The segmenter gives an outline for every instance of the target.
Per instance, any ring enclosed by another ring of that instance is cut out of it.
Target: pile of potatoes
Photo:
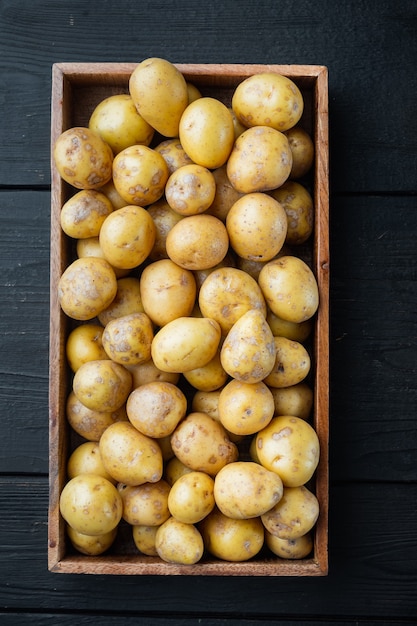
[[[319,460],[319,439],[310,422],[314,392],[308,382],[312,362],[307,348],[319,302],[317,281],[301,251],[313,232],[313,200],[306,186],[297,181],[310,172],[314,157],[314,142],[300,124],[304,98],[293,81],[271,71],[251,76],[238,85],[229,104],[203,95],[167,59],[151,58],[139,63],[130,78],[129,93],[107,97],[92,111],[88,126],[71,128],[58,137],[53,152],[55,167],[74,192],[61,208],[61,228],[73,242],[78,257],[64,270],[57,289],[61,309],[73,321],[65,350],[74,379],[66,408],[69,424],[82,441],[71,453],[59,506],[73,546],[83,554],[100,555],[114,544],[121,521],[131,526],[133,540],[139,552],[173,563],[195,564],[206,554],[227,561],[246,561],[265,549],[282,558],[305,558],[312,550],[312,531],[319,514],[318,500],[309,486]]]

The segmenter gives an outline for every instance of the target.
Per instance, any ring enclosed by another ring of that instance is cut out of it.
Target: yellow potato
[[[193,470],[180,461],[175,455],[167,463],[165,467],[164,477],[168,484],[172,486],[180,477],[187,473],[193,472]]]
[[[271,420],[274,414],[274,402],[272,394],[267,385],[260,381],[256,383],[248,383],[233,379],[224,386],[219,395],[218,402],[218,409],[219,419],[227,431],[239,435],[249,435],[257,432],[266,426]]]
[[[118,490],[122,498],[123,504],[123,510],[122,517],[128,523],[134,526],[142,525],[147,526],[159,526],[171,516],[168,507],[168,498],[170,490],[170,485],[162,479],[154,483],[146,483],[139,485],[128,485],[119,483]]]
[[[151,356],[156,366],[163,371],[182,373],[204,366],[214,357],[219,346],[221,333],[219,324],[214,320],[207,318],[181,317],[168,323],[157,332],[153,340],[151,348]]]
[[[246,259],[258,261],[268,261],[274,258],[280,251],[286,239],[288,222],[286,213],[283,207],[277,200],[266,194],[257,192],[246,194],[236,201],[227,213],[226,226],[231,246],[238,256]]]
[[[277,188],[288,179],[292,165],[292,156],[287,137],[279,131],[267,126],[255,126],[244,131],[236,140],[227,163],[227,175],[234,188],[241,193],[263,192]]]
[[[67,524],[67,534],[73,547],[80,553],[90,556],[95,556],[100,555],[107,551],[115,541],[117,534],[117,527],[106,533],[96,536],[87,535],[76,531]]]
[[[86,535],[97,536],[105,534],[115,529],[121,519],[123,507],[122,500],[115,486],[104,477],[94,474],[79,474],[68,481],[61,492],[59,506],[62,517],[75,531]]]
[[[116,295],[111,304],[103,311],[98,316],[100,322],[104,327],[112,320],[127,315],[135,313],[143,313],[144,311],[140,293],[140,284],[139,279],[133,276],[129,276],[118,279],[117,284],[117,290]]]
[[[257,433],[256,438],[256,453],[261,464],[268,469],[277,473],[280,477],[285,487],[297,487],[305,484],[311,479],[318,465],[320,454],[320,446],[317,434],[311,425],[304,420],[294,416],[277,416],[272,419],[268,426]]]
[[[162,454],[158,444],[155,440],[142,434],[130,422],[117,422],[107,428],[101,437],[99,444],[103,463],[108,472],[116,481],[128,485],[140,485],[148,482],[155,483],[162,479],[163,463]]]
[[[104,328],[98,324],[92,323],[86,323],[75,327],[70,333],[66,342],[66,356],[69,364],[73,372],[76,372],[83,363],[90,361],[109,358],[102,344],[102,337]]]
[[[274,505],[271,509],[261,516],[262,522],[267,531],[273,535],[282,539],[291,540],[296,539],[303,536],[311,530],[317,521],[319,514],[319,504],[317,498],[309,489],[304,486],[286,487],[284,488],[282,497],[278,503]]]
[[[295,539],[282,539],[273,535],[267,531],[265,533],[265,543],[267,546],[273,553],[281,558],[288,559],[302,559],[308,557],[313,548],[313,541],[312,534],[309,532],[302,536]]]
[[[171,435],[180,421],[185,417],[187,409],[187,400],[181,389],[172,383],[159,381],[159,382],[154,381],[140,386],[133,390],[127,399],[126,409],[129,420],[140,432],[150,437],[159,439]]]
[[[301,259],[292,255],[288,255],[268,262],[261,270],[258,281],[263,294],[270,308],[274,314],[288,321],[298,323],[308,320],[316,313],[319,305],[319,295],[317,281],[310,267]]]
[[[150,264],[143,269],[140,279],[140,290],[143,307],[145,311],[154,324],[161,327],[175,319],[191,315],[196,297],[196,281],[191,271],[179,266],[170,259],[161,259]]]
[[[148,361],[130,366],[131,365],[126,366],[132,376],[132,388],[134,389],[144,384],[155,381],[168,382],[176,385],[179,380],[181,374],[175,373],[165,372],[156,367],[151,357]]]
[[[220,324],[222,335],[226,336],[236,321],[245,313],[250,310],[257,310],[266,316],[266,306],[264,298],[258,283],[253,278],[243,271],[232,267],[223,267],[210,273],[201,286],[199,293],[199,306],[204,316],[215,320]]]
[[[289,387],[297,384],[303,381],[310,371],[311,361],[308,351],[301,343],[282,337],[274,337],[275,351],[276,352],[275,363],[270,373],[264,378],[264,382],[271,387]]]
[[[114,158],[112,169],[113,180],[116,190],[125,201],[129,204],[140,206],[146,206],[158,200],[163,196],[165,185],[169,176],[169,170],[163,156],[148,146],[136,145],[124,149]]]
[[[109,321],[104,330],[102,339],[104,348],[108,356],[115,362],[124,365],[132,365],[148,361],[151,355],[151,346],[154,334],[151,319],[144,313],[139,312],[122,316]]]
[[[275,415],[292,415],[307,420],[310,416],[313,405],[313,391],[309,385],[303,381],[299,383],[285,388],[270,388],[274,400],[275,410]]]
[[[226,372],[232,377],[243,382],[254,383],[262,381],[273,369],[276,356],[274,338],[263,314],[258,310],[249,310],[237,320],[227,335],[221,348],[221,363]]]
[[[133,526],[132,531],[132,535],[135,545],[140,552],[146,555],[151,556],[157,556],[157,552],[155,546],[156,533],[158,528],[157,526],[149,526],[139,525],[137,526]]]
[[[249,461],[238,461],[227,465],[219,471],[214,480],[214,498],[217,506],[222,513],[231,519],[247,519],[256,518],[267,512],[281,500],[283,493],[283,483],[277,474],[266,469],[262,465]]]
[[[217,420],[215,421],[220,421],[218,410],[218,405],[221,389],[217,389],[209,392],[199,390],[193,395],[191,408],[193,412],[202,412],[207,414]]]
[[[279,188],[270,192],[272,197],[276,199],[284,209],[287,217],[288,225],[286,236],[286,243],[290,245],[299,245],[306,242],[313,232],[314,218],[314,211],[313,200],[307,189],[298,182],[288,180]]]
[[[197,99],[202,97],[202,95],[199,89],[194,84],[187,82],[188,99],[189,103],[190,103]]]
[[[293,157],[293,163],[290,175],[290,179],[297,179],[306,175],[311,169],[314,159],[314,143],[311,137],[305,130],[298,126],[296,126],[284,132],[288,139]]]
[[[86,407],[96,411],[107,412],[117,411],[125,402],[131,390],[132,380],[130,372],[120,364],[116,363],[111,360],[97,360],[84,363],[75,373],[73,380],[73,390],[76,396]]]
[[[171,443],[174,453],[181,462],[192,470],[204,472],[214,477],[222,467],[231,462],[237,460],[238,452],[236,445],[230,441],[223,426],[213,418],[204,413],[194,412],[189,414],[176,428],[171,439]]]
[[[199,529],[203,538],[204,544],[207,550],[214,556],[222,560],[234,562],[245,562],[257,555],[264,545],[264,528],[260,518],[242,519],[233,519],[226,516],[216,508],[199,524]]]
[[[80,321],[87,321],[92,319],[111,304],[117,292],[117,280],[114,272],[107,260],[95,257],[87,257],[74,260],[65,270],[60,278],[58,285],[58,298],[62,309],[67,316]]]
[[[67,398],[66,409],[66,416],[70,425],[75,432],[88,441],[98,441],[107,427],[117,421],[128,421],[128,419],[124,405],[115,411],[104,412],[90,409],[81,403],[72,390]]]
[[[204,214],[186,216],[172,227],[166,238],[166,248],[169,258],[180,266],[190,270],[202,270],[214,267],[223,260],[228,251],[229,239],[225,225],[216,217]]]
[[[77,189],[98,189],[108,182],[112,176],[113,153],[109,145],[96,133],[85,127],[72,127],[61,134],[55,143],[53,150],[53,159],[58,172],[62,179]]]
[[[170,173],[171,174],[178,169],[178,168],[192,163],[191,159],[187,154],[181,144],[178,137],[167,139],[159,143],[154,149],[162,155],[166,162]]]
[[[103,223],[99,237],[100,245],[106,258],[111,265],[125,269],[131,269],[143,263],[151,251],[155,241],[155,226],[149,213],[142,207],[129,205],[111,213]]]
[[[232,97],[232,108],[238,120],[247,127],[259,125],[265,125],[281,131],[291,128],[298,122],[302,115],[304,107],[303,97],[297,85],[289,78],[277,73],[269,72],[262,72],[248,77],[237,86]]]
[[[151,57],[144,60],[136,66],[129,80],[129,92],[140,115],[160,134],[167,137],[178,137],[180,118],[189,101],[187,85],[183,76],[175,66],[167,60],[155,57]]]
[[[106,184],[99,188],[100,192],[106,195],[112,204],[114,209],[118,209],[123,207],[129,204],[120,195],[116,189],[114,183],[111,178]]]
[[[105,258],[104,254],[101,248],[98,235],[97,237],[91,237],[77,240],[76,247],[77,257],[79,258],[92,257]],[[110,265],[114,272],[117,279],[127,276],[130,270],[126,269],[118,268]]]
[[[110,146],[115,155],[127,147],[138,144],[149,145],[154,135],[154,129],[140,116],[130,95],[128,94],[117,94],[108,97],[101,101],[95,108],[89,119],[89,128],[99,134],[106,143]]]
[[[215,506],[214,493],[214,482],[213,478],[204,472],[192,471],[184,474],[176,480],[172,486],[168,496],[168,505],[171,515],[176,519],[184,523],[195,524],[199,522],[211,512]]]
[[[220,351],[218,350],[213,358],[204,366],[183,373],[184,378],[196,389],[204,391],[213,391],[220,388],[226,383],[228,376],[221,364],[220,355]]]
[[[215,180],[216,186],[215,196],[211,205],[207,210],[207,214],[213,215],[224,222],[231,207],[242,195],[232,185],[227,175],[227,164],[224,165],[212,171],[213,176]]]
[[[197,291],[199,292],[202,284],[205,280],[207,276],[218,269],[225,267],[235,267],[235,256],[232,250],[230,248],[226,255],[221,262],[212,267],[205,269],[198,270],[194,270],[193,273],[196,280],[197,287]],[[196,301],[196,307],[198,304]]]
[[[216,183],[213,175],[210,170],[202,166],[193,163],[181,167],[175,170],[169,177],[165,187],[165,196],[168,203],[174,211],[184,216],[200,214],[207,210],[214,200],[216,188]]]
[[[149,260],[156,261],[169,258],[166,249],[166,239],[169,232],[177,222],[179,222],[184,217],[171,209],[165,198],[161,198],[161,199],[149,206],[147,211],[154,221],[155,229],[155,241],[149,256]]]
[[[155,545],[157,553],[162,560],[171,563],[189,565],[195,564],[202,558],[204,551],[204,545],[203,540],[199,531],[193,524],[187,524],[171,517],[158,528],[155,539]]]
[[[299,323],[281,319],[269,309],[268,310],[266,318],[269,325],[274,336],[282,336],[295,341],[302,343],[309,337],[313,328],[313,323],[311,318]]]
[[[100,454],[98,442],[87,441],[77,446],[70,456],[67,463],[67,475],[69,479],[73,478],[80,474],[96,474],[105,478],[113,483],[115,482],[103,465]]]
[[[61,226],[63,231],[70,237],[78,239],[93,237],[98,236],[102,224],[107,216],[113,211],[113,207],[107,196],[100,192],[92,189],[85,189],[80,191],[70,198],[62,207],[60,217]]]

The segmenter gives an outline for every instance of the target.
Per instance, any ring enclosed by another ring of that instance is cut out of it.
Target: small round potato
[[[165,437],[172,434],[180,421],[185,417],[187,409],[187,399],[181,389],[172,383],[160,381],[154,381],[140,386],[133,390],[127,399],[126,409],[129,420],[139,431],[148,436],[157,439]]]
[[[98,536],[112,531],[119,523],[122,516],[123,505],[122,500],[115,486],[104,477],[94,474],[79,474],[67,482],[60,495],[60,512],[65,521],[76,531],[85,535]]]
[[[183,463],[174,455],[167,463],[165,467],[164,477],[167,482],[171,486],[182,476],[187,473],[195,471],[188,467]]]
[[[280,251],[286,239],[288,222],[286,213],[282,205],[270,195],[258,192],[246,194],[236,201],[227,213],[226,226],[231,246],[238,256],[249,260],[262,261],[268,261],[274,258]]]
[[[203,538],[206,549],[214,556],[222,560],[234,562],[245,562],[257,555],[264,545],[264,527],[259,517],[248,519],[232,519],[225,515],[216,507],[209,515],[200,522],[199,529]]]
[[[116,295],[111,304],[103,311],[98,316],[100,322],[104,327],[112,320],[127,315],[135,313],[143,313],[144,309],[142,303],[140,292],[140,282],[138,278],[131,276],[126,276],[117,280],[117,290]]]
[[[271,196],[279,202],[285,211],[287,217],[288,227],[285,240],[288,245],[299,245],[306,242],[313,232],[314,214],[313,200],[307,189],[298,182],[288,180],[279,188],[270,192]]]
[[[276,355],[275,359],[275,363],[270,373],[264,378],[264,382],[270,387],[289,387],[297,384],[301,382],[306,378],[310,371],[311,361],[308,351],[301,343],[282,337],[274,337],[275,351]]]
[[[97,556],[102,554],[108,550],[111,547],[115,540],[117,535],[117,527],[106,533],[95,536],[87,535],[76,531],[71,526],[67,525],[67,534],[73,547],[80,553],[90,556]]]
[[[111,148],[114,154],[117,154],[124,149],[130,146],[140,144],[148,146],[151,142],[154,135],[154,129],[140,116],[130,95],[128,94],[116,94],[106,98],[99,103],[94,110],[89,120],[89,128],[99,134],[102,138]]]
[[[77,258],[87,258],[94,257],[106,259],[100,245],[99,238],[98,236],[96,237],[91,237],[77,240],[76,246]],[[128,269],[117,268],[111,265],[117,279],[124,277],[129,273]]]
[[[277,316],[269,309],[268,310],[266,318],[269,325],[274,336],[281,336],[302,343],[309,337],[313,328],[312,318],[299,323],[281,319]]]
[[[228,375],[225,371],[221,363],[220,352],[218,349],[215,356],[204,366],[183,373],[184,378],[196,389],[209,392],[218,389],[224,385],[228,379]]]
[[[170,173],[171,174],[179,168],[193,163],[189,156],[187,155],[178,138],[167,139],[158,144],[154,149],[162,155],[166,162]]]
[[[302,382],[292,386],[284,388],[270,388],[274,400],[275,410],[275,415],[291,415],[296,416],[302,419],[309,419],[313,405],[313,400],[314,396],[313,391],[307,383]]]
[[[99,237],[100,245],[107,260],[113,266],[125,269],[131,269],[138,266],[145,261],[154,245],[156,233],[152,218],[144,207],[129,205],[111,213],[102,224]]]
[[[158,527],[155,539],[155,545],[157,553],[162,560],[171,563],[189,565],[195,564],[202,558],[204,551],[204,545],[202,537],[198,529],[192,524],[188,524],[180,521],[171,516],[168,520]]]
[[[190,103],[197,99],[202,97],[202,95],[199,89],[194,84],[187,82],[188,99],[189,103]]]
[[[107,196],[100,192],[92,189],[85,189],[80,191],[70,198],[62,207],[60,217],[61,226],[63,231],[70,237],[77,239],[81,239],[98,236],[103,222],[107,216],[114,210],[113,206]]]
[[[146,483],[139,485],[128,485],[119,483],[117,487],[123,502],[123,512],[122,517],[128,523],[134,526],[140,525],[151,526],[159,526],[171,516],[168,507],[168,498],[170,490],[170,485],[162,479],[154,483]]]
[[[270,308],[274,314],[285,320],[297,323],[303,322],[313,317],[319,307],[319,293],[316,279],[310,267],[301,259],[292,255],[288,255],[269,261],[261,270],[258,281],[263,294]]]
[[[184,217],[171,209],[165,198],[161,198],[161,199],[149,206],[147,210],[154,222],[155,228],[155,241],[152,249],[149,255],[149,260],[156,261],[169,258],[166,249],[166,239],[169,232],[177,222],[179,222]]]
[[[216,183],[213,175],[210,170],[200,165],[194,164],[190,164],[181,167],[171,174],[165,186],[165,196],[168,203],[172,209],[183,216],[194,215],[202,213],[208,209],[214,200],[216,188]]]
[[[183,268],[191,270],[202,270],[214,267],[223,260],[229,249],[229,238],[224,223],[214,216],[206,214],[186,216],[172,227],[166,238],[166,248],[169,258]]]
[[[295,539],[282,539],[273,535],[267,531],[265,531],[265,543],[267,546],[273,553],[281,558],[288,559],[302,559],[307,557],[311,552],[313,548],[313,541],[312,534],[309,532],[302,536]]]
[[[282,539],[292,540],[301,537],[307,533],[312,529],[318,518],[319,514],[319,504],[317,498],[309,489],[304,486],[296,487],[285,487],[280,501],[264,514],[261,516],[263,525],[273,535]]]
[[[69,479],[73,478],[80,474],[96,474],[105,478],[114,484],[115,482],[105,468],[102,462],[98,442],[87,441],[77,446],[70,456],[67,463],[67,475]]]
[[[119,209],[128,204],[120,195],[116,189],[114,183],[111,178],[106,184],[99,188],[100,192],[106,195],[111,202],[114,209]]]
[[[117,422],[107,428],[101,437],[99,444],[103,463],[109,474],[118,482],[128,485],[140,485],[148,482],[155,483],[161,480],[163,471],[163,461],[161,451],[157,442],[141,433],[129,422]]]
[[[219,395],[218,404],[218,410],[219,418],[226,430],[238,435],[249,435],[257,432],[268,425],[274,415],[274,402],[272,394],[266,384],[261,381],[254,383],[248,383],[240,381],[236,379],[233,379],[224,386]]]
[[[225,222],[228,213],[233,204],[242,196],[232,185],[227,175],[227,164],[224,165],[212,171],[213,176],[215,180],[216,188],[214,199],[212,203],[206,212],[209,214],[213,215],[222,221]]]
[[[85,127],[74,127],[65,131],[58,137],[53,149],[53,156],[56,168],[62,179],[77,189],[98,189],[108,182],[112,176],[113,153],[109,145],[96,133]]]
[[[218,389],[213,391],[207,392],[199,390],[195,393],[192,399],[192,408],[193,412],[201,412],[206,413],[218,421],[220,421],[218,410],[218,405],[221,389]]]
[[[86,323],[75,327],[69,334],[66,344],[66,354],[68,362],[73,372],[77,371],[81,365],[89,361],[105,359],[109,358],[102,344],[102,337],[104,328],[98,324],[92,323]]]
[[[157,552],[155,546],[156,533],[159,526],[149,526],[139,525],[137,526],[133,526],[132,531],[132,535],[135,545],[140,552],[146,555],[151,556],[157,556]]]
[[[158,200],[163,196],[165,185],[169,176],[169,172],[167,164],[162,155],[151,148],[143,145],[136,145],[123,149],[113,160],[112,172],[114,185],[117,191],[124,200],[129,204],[140,206],[146,206]]]
[[[214,491],[214,482],[213,478],[204,472],[192,471],[185,474],[178,478],[172,486],[168,496],[168,505],[171,515],[176,519],[185,523],[194,524],[199,522],[211,512],[215,506]]]
[[[283,494],[283,485],[281,479],[277,474],[266,469],[262,465],[249,461],[238,461],[227,465],[219,471],[214,480],[214,498],[217,506],[222,513],[231,519],[249,519],[259,517],[268,511],[280,501]]]
[[[310,170],[314,160],[314,144],[312,139],[308,133],[299,126],[295,126],[284,132],[288,139],[293,157],[293,162],[290,174],[290,179],[297,179],[306,175]]]
[[[124,405],[115,411],[108,412],[98,411],[90,409],[80,402],[72,390],[67,398],[66,409],[66,416],[70,425],[75,432],[88,441],[98,441],[106,428],[115,422],[120,421],[128,421],[128,419]]]
[[[171,439],[172,450],[179,460],[192,470],[204,472],[214,477],[222,467],[229,463],[237,460],[238,452],[236,445],[230,441],[223,426],[213,418],[204,413],[194,412],[189,414],[176,428]]]
[[[241,193],[265,192],[279,187],[288,179],[292,165],[292,155],[287,137],[279,131],[267,126],[256,126],[245,131],[236,139],[234,146],[227,162],[227,175],[234,188]]]
[[[109,321],[104,330],[102,339],[104,348],[107,354],[113,361],[122,365],[133,365],[144,362],[150,359],[151,353],[151,346],[154,334],[152,322],[146,314],[138,312],[123,316]]]
[[[278,416],[273,418],[269,424],[256,434],[256,453],[261,464],[268,469],[277,473],[280,477],[285,487],[297,487],[305,484],[311,479],[318,465],[320,454],[320,446],[317,434],[313,427],[303,419],[293,416]]]
[[[67,267],[60,278],[58,285],[58,296],[61,307],[67,316],[80,321],[87,321],[92,319],[111,304],[117,292],[117,280],[114,271],[107,260],[95,257],[78,258]]]
[[[165,372],[157,368],[151,357],[148,361],[130,366],[126,366],[132,376],[132,388],[134,389],[144,384],[155,381],[164,382],[168,382],[173,384],[177,384],[180,377],[180,373],[175,373]]]
[[[120,364],[116,363],[109,359],[86,362],[76,371],[73,380],[73,390],[76,396],[86,407],[96,411],[109,412],[117,411],[125,402],[132,386],[132,378],[130,372]]]

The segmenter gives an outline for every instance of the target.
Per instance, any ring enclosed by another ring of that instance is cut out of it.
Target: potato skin
[[[206,549],[214,556],[222,560],[234,562],[245,562],[258,554],[262,548],[264,543],[264,528],[259,517],[248,519],[233,519],[226,516],[216,507],[198,526],[203,538]]]
[[[311,362],[310,356],[306,348],[299,342],[290,340],[285,337],[274,337],[275,352],[276,356],[274,365],[270,373],[264,378],[264,382],[271,388],[281,388],[293,386],[303,381],[310,372]]]
[[[109,412],[117,411],[125,402],[132,386],[132,378],[130,372],[120,364],[114,362],[110,359],[90,361],[83,364],[76,372],[73,379],[73,390],[77,398],[88,408],[96,411]]]
[[[156,201],[162,197],[164,193],[164,188],[169,176],[169,172],[168,167],[163,157],[157,152],[148,146],[140,145],[135,145],[126,148],[117,154],[113,161],[112,170],[113,180],[116,190],[125,201],[129,204],[140,206],[146,206]]]
[[[214,491],[214,481],[212,477],[203,472],[191,471],[179,477],[172,486],[168,496],[168,506],[172,516],[185,523],[195,524],[199,522],[211,512],[215,506]]]
[[[106,533],[94,536],[81,533],[72,528],[71,526],[67,525],[67,534],[73,547],[80,553],[90,556],[95,556],[100,555],[107,551],[115,541],[117,534],[117,527]]]
[[[159,526],[171,516],[168,507],[168,497],[170,490],[170,485],[162,479],[154,483],[146,483],[139,485],[129,485],[118,483],[117,488],[122,498],[123,504],[123,510],[122,517],[128,523],[134,526]]]
[[[229,239],[225,225],[216,217],[203,213],[203,214],[187,216],[174,225],[167,235],[166,242],[166,248],[169,258],[178,265],[188,270],[202,270],[214,267],[224,259],[228,251]]]
[[[185,395],[181,389],[172,383],[161,381],[154,381],[142,385],[133,390],[127,399],[126,408],[127,414],[131,423],[141,432],[150,437],[158,439],[171,435],[180,421],[185,417],[187,409],[187,400]]]
[[[287,217],[288,228],[287,229],[285,241],[288,245],[293,246],[301,245],[307,241],[312,234],[314,223],[314,211],[313,200],[308,190],[302,185],[295,181],[287,180],[281,187],[270,192],[270,195],[280,203],[284,210]]]
[[[261,516],[262,522],[267,531],[273,535],[282,539],[290,540],[297,539],[305,535],[312,529],[318,518],[319,514],[319,504],[316,496],[306,486],[300,486],[296,487],[285,487],[281,498],[279,502]]]
[[[155,538],[155,546],[157,553],[162,560],[171,563],[190,565],[197,563],[202,558],[204,551],[204,545],[202,537],[196,526],[182,522],[171,516],[168,520],[158,527]]]
[[[64,232],[69,236],[76,239],[83,239],[98,236],[101,226],[105,219],[114,209],[113,205],[106,195],[96,190],[90,189],[85,189],[80,191],[70,198],[62,207],[60,216],[61,226]]]
[[[219,418],[225,429],[231,433],[244,436],[254,434],[266,426],[271,420],[274,414],[275,407],[272,393],[264,382],[260,381],[256,383],[246,383],[232,378],[221,390],[218,399],[218,410]]]
[[[109,321],[104,330],[102,339],[104,348],[107,354],[113,361],[122,365],[133,365],[145,362],[149,360],[151,355],[151,346],[154,334],[152,323],[146,313],[138,312],[122,316]]]
[[[281,558],[288,559],[302,559],[307,557],[311,552],[313,548],[313,540],[312,535],[310,532],[295,539],[282,539],[274,535],[267,531],[265,531],[265,543],[267,546],[273,553]]]

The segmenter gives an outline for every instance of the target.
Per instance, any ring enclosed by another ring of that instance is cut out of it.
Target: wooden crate
[[[315,228],[309,252],[312,267],[319,285],[320,305],[315,321],[312,358],[313,367],[314,407],[313,424],[320,440],[321,454],[312,487],[320,503],[320,515],[314,530],[314,550],[308,558],[294,561],[279,558],[263,552],[249,562],[235,563],[206,558],[194,565],[178,565],[166,563],[158,558],[141,555],[135,548],[129,534],[130,529],[121,527],[120,536],[109,552],[96,558],[75,553],[66,537],[65,524],[59,512],[59,497],[66,480],[66,463],[72,443],[65,412],[66,399],[71,387],[71,375],[65,358],[65,344],[71,323],[62,312],[57,297],[57,284],[64,269],[74,257],[73,245],[60,227],[60,209],[73,191],[60,177],[52,160],[51,167],[51,253],[50,276],[50,387],[49,413],[50,479],[48,542],[48,567],[51,572],[126,575],[265,576],[326,576],[328,569],[328,442],[329,420],[329,233],[328,224],[329,202],[328,173],[328,98],[327,67],[311,65],[176,64],[187,80],[195,84],[203,94],[217,97],[227,104],[237,84],[254,73],[273,71],[289,77],[300,87],[304,98],[305,108],[301,123],[315,140],[315,163],[311,178],[315,208]],[[53,66],[51,121],[51,146],[64,130],[77,125],[86,126],[90,115],[96,105],[108,95],[128,92],[128,80],[136,64],[128,63],[61,63]]]

